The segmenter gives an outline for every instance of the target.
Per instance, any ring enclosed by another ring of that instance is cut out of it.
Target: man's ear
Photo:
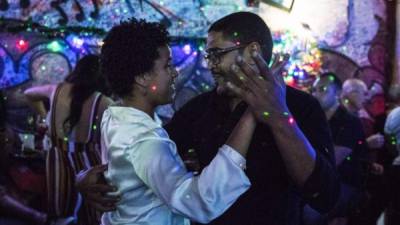
[[[256,51],[261,54],[261,47],[259,43],[257,42],[251,42],[251,43],[247,45],[243,53],[243,59],[250,65],[255,65],[255,63],[251,56],[252,52],[255,51]]]

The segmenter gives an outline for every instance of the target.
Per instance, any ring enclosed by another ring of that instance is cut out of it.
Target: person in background
[[[361,119],[363,126],[364,131],[367,138],[367,144],[370,149],[378,149],[382,147],[384,143],[384,137],[382,133],[376,132],[376,128],[375,130],[374,127],[375,120],[365,108],[366,101],[368,100],[369,96],[368,90],[366,84],[361,80],[356,78],[352,78],[346,80],[343,84],[341,99],[343,106],[351,113],[357,116]],[[378,168],[377,171],[381,169]]]
[[[7,116],[5,98],[2,91],[0,91],[0,225],[65,225],[67,224],[65,220],[54,220],[45,213],[30,206],[23,201],[21,201],[21,196],[18,195],[18,191],[16,190],[12,180],[9,176],[9,171],[13,161],[15,161],[10,157],[22,146],[18,136],[7,124]]]
[[[95,55],[87,55],[78,61],[76,66],[72,73],[66,77],[65,81],[59,84],[54,84],[32,87],[28,89],[24,92],[32,107],[39,115],[41,119],[46,123],[49,129],[48,134],[51,140],[51,147],[48,151],[46,162],[46,167],[48,202],[49,215],[56,218],[71,217],[77,219],[78,224],[90,225],[95,224],[99,224],[101,214],[84,202],[82,204],[79,196],[74,186],[75,181],[74,178],[77,173],[92,166],[100,164],[100,123],[102,115],[107,106],[114,102],[110,98],[103,94],[107,92],[105,80],[99,71],[99,57]],[[47,113],[44,103],[45,99],[50,101],[50,109]]]
[[[342,98],[343,105],[352,113],[358,116],[361,120],[365,134],[367,138],[367,145],[369,149],[368,153],[369,169],[367,176],[366,185],[369,198],[364,205],[353,218],[353,223],[358,224],[375,225],[378,219],[384,210],[386,206],[389,197],[388,195],[385,169],[391,166],[391,162],[393,157],[385,145],[385,139],[383,135],[384,131],[383,128],[386,115],[381,116],[378,118],[369,112],[365,106],[371,95],[366,85],[361,79],[352,78],[345,81],[343,85]]]
[[[358,207],[365,193],[365,165],[367,154],[367,148],[364,134],[360,119],[347,111],[340,103],[340,98],[342,87],[342,83],[338,77],[333,73],[325,73],[320,75],[318,79],[314,82],[312,89],[312,94],[320,102],[321,106],[324,111],[329,123],[335,147],[335,155],[337,168],[342,182],[340,199],[335,209],[325,216],[320,216],[314,212],[311,208],[305,207],[305,217],[307,224],[313,225],[322,224],[347,224],[348,219]]]
[[[395,107],[388,115],[385,124],[384,130],[388,140],[386,143],[389,148],[394,152],[395,157],[392,163],[392,166],[388,168],[387,173],[388,190],[389,194],[388,202],[387,207],[385,213],[385,225],[395,225],[400,224],[400,107]]]

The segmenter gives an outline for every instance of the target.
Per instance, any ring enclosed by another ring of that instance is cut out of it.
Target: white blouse
[[[246,162],[244,158],[229,146],[225,145],[220,148],[217,155],[198,177],[187,171],[182,160],[178,155],[175,143],[169,139],[167,132],[163,129],[159,118],[154,114],[155,120],[143,112],[134,108],[111,106],[103,114],[101,129],[102,140],[101,144],[103,163],[108,163],[108,169],[105,173],[106,181],[117,187],[118,191],[114,193],[120,196],[121,200],[117,205],[116,211],[104,213],[102,219],[102,224],[106,225],[137,224],[145,225],[149,224],[172,225],[190,224],[189,219],[203,223],[207,223],[222,214],[242,194],[250,187],[250,182],[243,170]]]

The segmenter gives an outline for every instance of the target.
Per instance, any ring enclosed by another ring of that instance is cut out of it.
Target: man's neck
[[[337,101],[333,106],[326,110],[325,109],[325,113],[327,120],[330,120],[337,110],[339,107],[340,105]]]
[[[238,98],[232,97],[231,97],[228,99],[230,111],[232,112],[236,107],[242,100]]]

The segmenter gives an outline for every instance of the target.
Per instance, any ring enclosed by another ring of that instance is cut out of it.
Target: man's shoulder
[[[340,106],[337,111],[339,115],[341,120],[346,123],[357,124],[361,124],[360,118],[355,115],[354,115],[346,110],[343,106]]]
[[[177,110],[169,123],[170,124],[178,122],[178,123],[182,123],[182,120],[185,120],[186,122],[196,120],[208,110],[209,110],[213,109],[209,106],[214,98],[215,93],[212,91],[210,92],[206,92],[199,95],[193,98],[187,102],[180,108]]]
[[[206,109],[206,104],[207,106],[214,97],[215,97],[216,93],[213,91],[208,91],[210,92],[205,92],[198,95],[187,102],[177,111],[187,111],[187,110],[196,108],[201,109]]]
[[[305,92],[288,86],[287,89],[287,104],[291,113],[293,113],[295,117],[298,117],[303,115],[306,116],[311,114],[309,113],[314,113],[318,111],[319,113],[323,114],[322,108],[320,106],[318,101],[310,94]]]
[[[310,94],[304,91],[299,90],[295,88],[288,86],[287,87],[287,101],[293,103],[295,102],[301,105],[303,105],[303,103],[299,101],[316,103],[316,99]]]

